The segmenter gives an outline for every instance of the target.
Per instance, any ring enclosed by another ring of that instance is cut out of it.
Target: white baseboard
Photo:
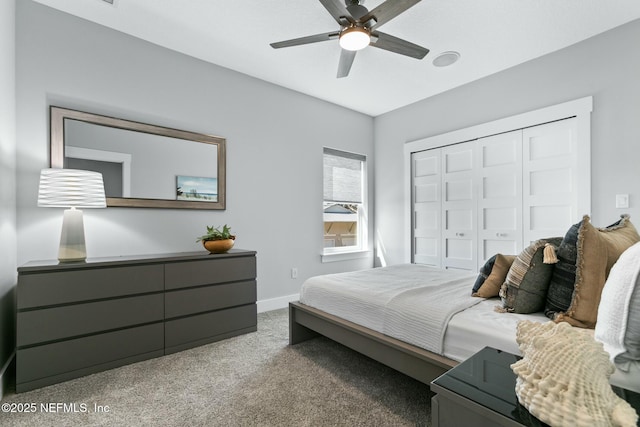
[[[15,350],[9,358],[0,371],[0,399],[1,401],[8,390],[13,381],[13,369],[9,369],[15,359]]]
[[[269,299],[257,301],[257,312],[260,313],[279,309],[288,307],[289,302],[295,301],[299,300],[299,294],[293,294],[291,295]]]

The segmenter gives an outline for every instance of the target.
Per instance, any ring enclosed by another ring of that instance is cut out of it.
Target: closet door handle
[[[507,233],[496,233],[496,237],[507,237]]]
[[[455,236],[459,237],[463,237],[464,235],[464,233],[461,233],[457,232],[456,231]]]

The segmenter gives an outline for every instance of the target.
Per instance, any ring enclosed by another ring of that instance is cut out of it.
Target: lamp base
[[[72,208],[64,211],[63,222],[58,257],[59,262],[71,262],[84,261],[86,258],[86,251],[83,221],[83,214],[81,210]]]

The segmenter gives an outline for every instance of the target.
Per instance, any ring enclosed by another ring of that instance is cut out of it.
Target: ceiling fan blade
[[[346,8],[345,4],[343,0],[319,0],[320,2],[327,10],[340,26],[350,25],[348,24],[355,22],[351,15]]]
[[[334,31],[326,33],[319,34],[293,39],[277,42],[269,44],[275,49],[294,46],[319,42],[335,39],[339,37],[339,32]]]
[[[403,55],[412,57],[418,59],[424,58],[429,51],[428,49],[402,39],[395,37],[385,33],[375,32],[372,35],[370,46],[379,48]]]
[[[357,51],[350,51],[342,48],[339,62],[337,74],[337,78],[345,77],[348,75],[356,55]]]
[[[372,19],[376,22],[369,26],[370,30],[380,26],[394,18],[419,2],[421,0],[388,0],[386,1],[370,11],[358,20],[364,24]]]

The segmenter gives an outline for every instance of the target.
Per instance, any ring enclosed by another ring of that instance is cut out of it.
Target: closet
[[[443,268],[476,271],[495,253],[517,254],[526,246],[539,238],[564,235],[571,224],[587,212],[578,212],[586,205],[580,201],[590,183],[580,183],[588,164],[582,166],[578,140],[578,119],[574,117],[440,146],[410,153],[412,254],[412,262],[431,265]]]

